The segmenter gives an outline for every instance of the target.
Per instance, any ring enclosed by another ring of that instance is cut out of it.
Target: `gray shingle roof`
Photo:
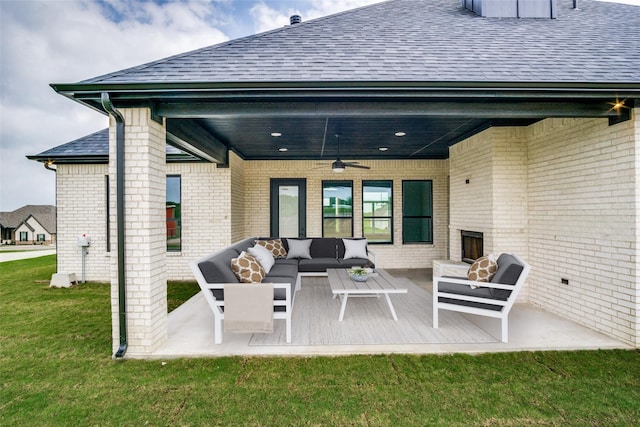
[[[31,155],[27,156],[29,159],[41,161],[53,160],[57,163],[65,163],[65,161],[82,161],[85,163],[104,163],[108,162],[109,147],[109,129],[104,129],[94,133],[44,151],[36,155]],[[198,160],[196,157],[192,156],[173,146],[167,144],[166,148],[167,160],[172,161],[180,160],[189,161]]]
[[[572,9],[572,0],[558,0],[558,19],[482,18],[461,7],[461,0],[392,0],[381,3],[231,41],[87,80],[81,83],[238,82],[359,81],[546,82],[576,82],[627,83],[640,82],[640,7],[586,0],[581,1],[579,10]]]
[[[101,156],[108,157],[109,149],[109,136],[108,129],[104,129],[99,131],[45,151],[36,156],[43,158],[52,158],[86,156]]]
[[[56,234],[56,207],[51,205],[26,205],[18,209],[10,212],[0,212],[0,224],[6,228],[12,228],[14,229],[18,227],[32,215],[50,234]]]

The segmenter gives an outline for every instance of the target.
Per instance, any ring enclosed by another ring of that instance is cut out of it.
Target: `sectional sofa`
[[[257,244],[267,247],[273,247],[269,243],[280,242],[284,249],[285,255],[280,251],[269,271],[263,278],[262,283],[274,283],[274,319],[284,319],[286,323],[287,342],[291,342],[291,314],[296,292],[301,287],[301,276],[326,276],[329,268],[375,267],[375,254],[369,250],[365,239],[320,238],[288,239],[250,237],[235,243],[230,246],[190,263],[191,268],[214,315],[214,334],[216,343],[222,343],[222,320],[224,320],[224,284],[229,283],[239,283],[240,281],[232,267],[232,260],[237,259],[244,252],[246,253]]]

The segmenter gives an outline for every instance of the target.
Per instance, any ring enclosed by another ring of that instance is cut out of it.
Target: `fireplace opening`
[[[468,231],[462,230],[461,233],[462,254],[461,257],[463,262],[472,263],[477,259],[483,256],[483,233],[481,232]]]

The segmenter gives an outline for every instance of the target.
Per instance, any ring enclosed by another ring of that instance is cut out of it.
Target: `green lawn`
[[[238,357],[142,361],[136,360],[115,361],[111,357],[110,292],[107,284],[85,284],[66,289],[49,289],[47,283],[55,269],[55,255],[28,260],[0,263],[0,426],[92,425],[99,426],[231,425],[268,426],[303,425],[315,426],[494,425],[512,426],[529,425],[624,426],[637,425],[640,418],[640,351],[527,352],[502,354],[431,356],[395,355],[296,358]],[[176,302],[193,294],[193,284],[170,284],[170,298]]]

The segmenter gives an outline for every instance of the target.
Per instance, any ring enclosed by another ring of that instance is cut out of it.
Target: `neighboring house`
[[[35,244],[55,244],[56,240],[56,207],[49,205],[28,205],[11,212],[0,212],[0,229],[2,244],[34,245]]]
[[[575,10],[573,0],[501,2],[501,10],[492,10],[492,2],[449,0],[392,0],[213,46],[76,83],[51,85],[58,93],[110,115],[109,144],[104,131],[98,157],[91,138],[29,157],[39,161],[55,160],[59,224],[58,269],[75,272],[80,268],[76,236],[86,233],[93,239],[86,262],[88,279],[112,281],[113,347],[117,355],[147,356],[162,345],[167,337],[166,280],[192,279],[187,263],[247,236],[366,236],[374,242],[379,267],[428,268],[437,259],[454,259],[506,251],[518,253],[533,266],[522,299],[640,348],[640,115],[636,106],[640,95],[640,7],[583,0]],[[192,154],[190,158],[172,159],[166,144]],[[481,10],[482,17],[460,4]]]

